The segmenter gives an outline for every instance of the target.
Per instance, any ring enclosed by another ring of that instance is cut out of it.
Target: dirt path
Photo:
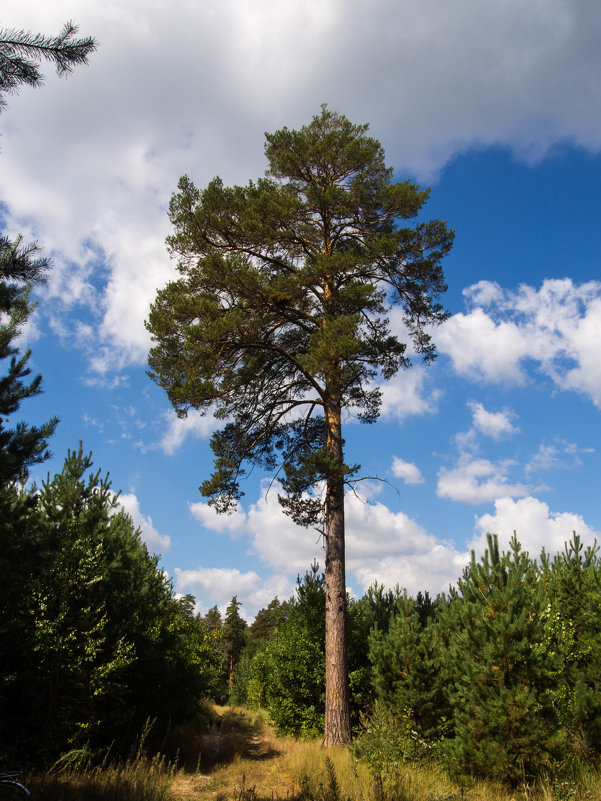
[[[175,777],[171,788],[173,796],[180,801],[231,801],[236,798],[245,801],[249,799],[276,801],[283,798],[292,801],[299,788],[293,782],[290,766],[290,755],[294,748],[294,741],[278,740],[271,729],[261,720],[245,711],[217,708],[215,717],[210,726],[200,735],[200,751],[197,771],[191,772],[180,771]]]

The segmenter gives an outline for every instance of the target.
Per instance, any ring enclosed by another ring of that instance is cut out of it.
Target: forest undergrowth
[[[169,748],[179,739],[178,754],[172,759],[162,755],[148,757],[142,746],[129,759],[117,764],[105,763],[94,766],[81,762],[76,751],[62,759],[45,773],[24,776],[36,801],[522,801],[601,801],[601,772],[590,768],[572,780],[510,790],[493,783],[481,781],[461,784],[451,781],[436,762],[405,762],[385,765],[375,771],[346,748],[322,749],[320,739],[304,740],[276,736],[262,712],[215,706],[202,732],[187,729],[175,732]]]

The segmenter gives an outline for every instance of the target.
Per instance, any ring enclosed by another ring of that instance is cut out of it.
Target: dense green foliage
[[[595,547],[584,551],[577,536],[551,561],[543,554],[538,562],[522,551],[515,537],[508,552],[500,553],[496,537],[489,536],[488,549],[479,561],[474,556],[448,598],[440,597],[420,621],[419,604],[403,596],[387,632],[375,632],[370,639],[375,689],[381,710],[375,727],[367,725],[368,737],[381,736],[383,715],[389,715],[399,737],[422,743],[429,753],[438,755],[453,774],[482,776],[516,784],[564,771],[599,756],[601,749],[599,736],[601,652],[599,648],[601,563]]]
[[[558,753],[563,732],[557,726],[551,677],[555,658],[546,640],[542,613],[547,603],[538,565],[525,554],[514,537],[509,552],[500,555],[497,540],[489,535],[489,547],[479,563],[474,556],[439,619],[447,641],[440,657],[448,678],[447,695],[453,712],[454,734],[446,749],[449,762],[463,772],[490,776],[515,783],[548,770]]]
[[[35,396],[41,392],[41,375],[29,380],[30,372],[28,365],[30,350],[20,355],[17,340],[34,308],[29,296],[32,286],[44,282],[49,260],[40,257],[37,245],[24,245],[19,241],[13,242],[4,236],[0,236],[0,362],[3,366],[4,375],[0,375],[0,484],[5,485],[15,481],[25,481],[31,466],[44,460],[48,455],[47,442],[58,421],[54,419],[39,427],[28,425],[22,421],[12,422],[24,400]]]
[[[80,450],[68,454],[62,472],[45,482],[37,494],[7,489],[1,500],[13,506],[0,531],[1,568],[8,579],[2,589],[0,680],[0,716],[3,721],[0,756],[45,761],[72,747],[105,748],[111,745],[116,752],[132,745],[148,718],[155,721],[154,736],[193,715],[221,666],[212,646],[212,639],[195,616],[189,599],[177,600],[155,557],[149,555],[130,518],[120,509],[107,477],[91,471],[91,459]]]
[[[259,613],[255,622],[248,631],[247,644],[240,661],[240,670],[235,682],[235,698],[238,702],[268,709],[274,725],[280,733],[308,737],[323,731],[324,681],[324,639],[325,617],[324,578],[319,572],[319,565],[315,564],[298,582],[295,596],[283,604],[275,601]]]
[[[276,728],[280,733],[307,738],[323,731],[323,717],[325,686],[324,677],[325,579],[316,562],[303,576],[298,578],[295,596],[283,603],[276,599],[258,613],[254,623],[250,626],[234,683],[233,701],[267,709]],[[377,625],[387,627],[394,608],[395,594],[377,586],[370,589],[363,599],[348,601],[349,635],[348,664],[352,704],[351,719],[354,727],[358,728],[361,713],[370,708],[373,696],[368,644],[369,632]]]
[[[40,487],[25,488],[31,466],[48,458],[47,442],[57,423],[56,418],[39,427],[14,419],[24,402],[41,392],[41,376],[30,378],[29,351],[21,353],[18,339],[33,310],[30,291],[45,279],[49,261],[39,256],[37,244],[25,245],[0,235],[0,536],[0,767],[33,762],[44,764],[75,747],[91,754],[111,749],[116,755],[131,747],[149,721],[154,721],[151,736],[160,739],[168,728],[197,714],[200,700],[211,692],[223,668],[213,635],[194,614],[192,598],[177,599],[155,556],[150,556],[131,520],[119,507],[108,478],[92,471],[91,457],[78,450],[67,454],[63,470]],[[93,38],[75,39],[76,27],[69,23],[56,38],[15,31],[0,31],[0,111],[5,105],[5,96],[23,84],[34,86],[41,84],[40,59],[50,60],[62,76],[84,62],[96,47]]]
[[[542,556],[542,579],[545,589],[545,605],[542,613],[544,621],[544,648],[553,657],[548,666],[553,686],[557,688],[553,695],[553,702],[560,728],[564,732],[570,749],[575,759],[588,759],[601,755],[601,560],[596,546],[584,549],[578,536],[574,535],[572,541],[567,544],[563,553],[557,554],[552,561]]]
[[[429,604],[424,613],[424,601],[418,602],[404,594],[398,594],[387,631],[377,628],[373,630],[369,638],[369,656],[373,666],[373,688],[381,706],[397,721],[415,732],[421,739],[432,740],[443,736],[448,728],[449,709],[444,692],[444,675],[438,658],[441,623],[435,622],[436,611],[445,603],[439,598],[435,604]]]
[[[412,598],[398,588],[393,592],[374,585],[363,598],[349,601],[349,660],[356,739],[354,752],[378,770],[400,760],[438,759],[454,777],[477,776],[517,785],[552,776],[564,776],[601,756],[601,560],[596,547],[584,549],[577,535],[552,561],[543,553],[538,561],[522,551],[515,537],[508,552],[500,553],[497,538],[489,535],[487,552],[478,560],[475,555],[448,596],[431,599],[427,593]],[[299,581],[295,597],[283,605],[276,598],[249,629],[235,684],[235,702],[266,708],[279,732],[304,737],[323,730],[323,583],[316,565]]]
[[[228,694],[231,695],[235,667],[236,667],[239,661],[241,653],[245,643],[245,637],[247,625],[239,613],[241,604],[235,595],[226,609],[223,630],[224,636],[225,654],[228,676]]]

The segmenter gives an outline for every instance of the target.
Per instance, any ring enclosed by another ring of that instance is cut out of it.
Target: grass
[[[70,755],[45,774],[24,777],[36,801],[601,801],[601,771],[592,769],[581,773],[577,779],[512,792],[490,783],[475,782],[462,786],[451,781],[436,763],[402,763],[376,775],[345,748],[322,749],[320,741],[297,741],[291,738],[276,738],[263,714],[215,706],[210,726],[203,733],[182,731],[180,767],[162,757],[148,758],[141,752],[127,762],[93,767],[78,762],[76,753]]]
[[[125,762],[112,765],[102,765],[94,767],[79,765],[75,761],[56,766],[44,774],[27,777],[26,782],[35,801],[168,801],[172,798],[171,789],[175,774],[174,769],[161,757],[150,759],[142,756]]]

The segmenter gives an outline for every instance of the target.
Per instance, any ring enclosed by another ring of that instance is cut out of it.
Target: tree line
[[[497,536],[489,535],[486,553],[478,559],[474,553],[462,576],[448,592],[432,599],[427,592],[410,597],[404,589],[388,590],[375,584],[361,599],[348,599],[349,677],[355,753],[376,767],[405,760],[439,760],[454,777],[477,776],[518,785],[571,772],[598,759],[601,754],[601,560],[597,545],[585,548],[576,533],[563,551],[552,558],[543,551],[536,560],[523,550],[515,536],[507,552],[500,551]],[[324,723],[324,578],[315,565],[299,581],[295,596],[283,604],[276,598],[256,616],[237,659],[230,699],[233,703],[265,708],[279,733],[303,737],[321,736]]]

